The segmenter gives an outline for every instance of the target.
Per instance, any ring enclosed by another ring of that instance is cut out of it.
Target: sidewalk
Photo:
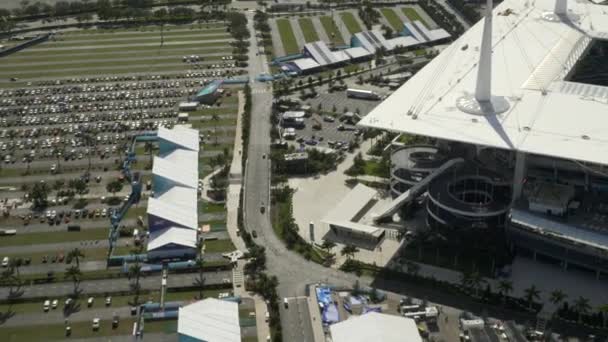
[[[242,172],[242,114],[244,110],[245,98],[243,91],[239,91],[238,95],[239,101],[239,105],[237,117],[236,133],[234,142],[233,157],[229,174],[230,180],[227,192],[227,199],[226,203],[227,213],[227,230],[231,240],[234,244],[236,248],[244,253],[248,251],[243,240],[237,235],[238,229],[238,218],[239,198],[242,186],[241,184]]]
[[[267,336],[270,336],[270,331],[269,324],[265,319],[268,309],[266,304],[262,297],[258,295],[245,290],[243,271],[246,261],[241,259],[237,261],[237,265],[233,273],[233,283],[234,295],[243,298],[249,298],[254,299],[256,316],[256,325],[258,341],[266,341]]]

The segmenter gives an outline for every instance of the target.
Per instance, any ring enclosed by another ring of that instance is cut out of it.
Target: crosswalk
[[[242,287],[244,284],[244,277],[243,272],[241,268],[238,267],[233,270],[233,285],[235,288],[238,287]]]
[[[252,94],[262,94],[269,93],[269,90],[265,87],[254,87],[256,88],[252,88]]]

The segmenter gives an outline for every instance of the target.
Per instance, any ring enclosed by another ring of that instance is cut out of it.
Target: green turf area
[[[62,41],[52,41],[38,45],[31,50],[36,50],[56,48],[61,48],[91,46],[116,45],[134,46],[147,44],[160,45],[160,41],[158,37],[150,36],[146,36],[138,38],[118,39],[108,36],[107,39],[97,38],[93,41],[70,40]],[[170,45],[172,43],[187,41],[197,41],[218,40],[230,40],[231,36],[227,34],[220,34],[218,35],[202,35],[198,36],[186,35],[179,35],[164,38],[164,44]]]
[[[390,8],[381,8],[380,10],[383,15],[387,20],[391,27],[397,32],[401,32],[403,29],[403,23],[397,14]]]
[[[428,25],[417,12],[415,9],[407,7],[403,7],[405,8],[401,8],[402,11],[405,15],[410,21],[415,21],[415,20],[419,21],[428,28]]]
[[[59,41],[66,41],[90,39],[95,39],[99,38],[106,39],[106,37],[123,38],[155,37],[160,38],[160,31],[127,32],[112,32],[104,30],[98,30],[96,31],[88,31],[77,34],[63,34],[57,37]],[[165,31],[163,34],[165,38],[177,36],[192,35],[201,35],[199,36],[225,34],[226,30],[222,28],[215,28],[217,29],[199,30],[185,30]]]
[[[225,204],[219,203],[202,202],[200,205],[200,210],[204,213],[221,213],[226,211]]]
[[[148,321],[144,323],[144,333],[156,333],[175,334],[177,331],[177,320],[163,320],[161,321]]]
[[[221,143],[216,145],[214,144],[204,144],[203,146],[203,150],[208,151],[212,151],[216,150],[222,151],[226,148],[228,148],[230,151],[233,147],[233,144],[227,143],[223,144]]]
[[[43,77],[48,78],[71,77],[78,75],[86,76],[105,75],[112,75],[128,73],[135,73],[139,72],[144,73],[151,73],[171,71],[181,71],[190,70],[186,66],[178,65],[173,66],[169,65],[147,66],[148,65],[132,66],[128,66],[124,67],[119,65],[114,68],[100,69],[86,68],[82,69],[60,70],[54,70],[50,67],[46,72],[40,71],[35,71],[31,72],[23,71],[17,71],[4,75],[13,77],[26,78],[30,77],[35,78],[41,78]]]
[[[90,240],[106,240],[108,236],[109,230],[108,228],[95,228],[93,229],[88,229],[75,232],[62,231],[56,232],[43,232],[23,234],[19,234],[12,236],[4,236],[0,238],[0,247],[23,245],[48,244],[52,243],[71,242]]]
[[[142,206],[135,207],[131,207],[127,212],[125,216],[125,219],[132,218],[136,218],[139,216],[145,216],[147,208],[145,205],[140,205]]]
[[[235,116],[233,119],[229,119],[209,120],[199,120],[192,123],[193,128],[211,128],[225,126],[236,126],[236,123],[237,119]]]
[[[425,49],[418,49],[413,51],[416,56],[423,56],[427,54],[425,53],[427,53]]]
[[[310,42],[318,41],[319,39],[314,26],[311,19],[307,18],[302,18],[298,20],[298,21],[305,40],[307,43]]]
[[[77,59],[67,61],[65,56],[56,56],[43,59],[37,58],[24,58],[20,60],[11,61],[10,65],[1,65],[0,69],[5,70],[13,69],[21,64],[25,65],[35,63],[44,63],[39,65],[30,65],[26,67],[29,69],[68,68],[89,67],[93,66],[98,67],[105,67],[112,66],[119,62],[122,65],[137,65],[142,63],[142,60],[128,60],[137,56],[96,56],[84,55],[90,58],[94,58],[99,61],[84,61]],[[154,55],[158,58],[146,60],[149,64],[176,63],[182,63],[182,56],[185,54],[192,54],[192,51],[188,51],[183,54],[173,54],[164,56],[158,54]],[[202,63],[221,60],[222,56],[218,55],[216,56],[205,56]]]
[[[0,336],[2,336],[2,341],[6,342],[39,341],[65,340],[65,326],[63,322],[59,324],[45,325],[37,325],[35,329],[30,326],[0,328]],[[127,335],[131,334],[133,326],[133,318],[127,319],[122,319],[119,325],[116,329],[112,328],[111,320],[100,320],[100,327],[98,331],[93,331],[91,327],[91,322],[87,321],[81,322],[75,322],[70,324],[72,332],[70,339],[103,337],[123,335]]]
[[[48,260],[47,263],[51,263],[50,257],[51,258],[60,254],[64,254],[65,257],[70,250],[50,250],[38,252],[26,253],[3,254],[2,257],[6,256],[12,259],[17,258],[31,258],[31,265],[43,264],[42,261],[43,256],[47,256]],[[90,248],[82,247],[78,249],[86,256],[80,259],[82,262],[104,260],[106,259],[108,250],[105,248]],[[123,254],[129,254],[131,249],[128,247],[117,247],[114,253],[118,255]]]
[[[297,41],[293,32],[290,21],[287,19],[278,19],[276,21],[277,25],[280,35],[283,47],[286,54],[295,54],[300,51],[298,45]]]
[[[142,26],[127,28],[115,28],[93,29],[85,29],[81,30],[64,32],[62,35],[67,36],[77,35],[98,34],[120,33],[139,32],[155,32],[160,31],[161,27],[157,25],[152,25],[148,26]],[[165,34],[174,31],[199,30],[213,30],[219,28],[224,28],[226,24],[220,23],[209,23],[203,25],[199,24],[187,25],[164,26],[163,30]]]
[[[361,27],[357,21],[352,13],[348,12],[341,12],[340,16],[346,27],[349,32],[349,33],[354,34],[362,31]]]
[[[329,38],[334,45],[344,45],[345,43],[343,38],[332,17],[328,16],[322,16],[319,18],[326,33]]]
[[[216,115],[231,114],[235,114],[239,111],[238,110],[237,106],[233,106],[229,107],[216,107],[210,108],[200,109],[196,111],[190,112],[191,117],[192,116],[201,115],[211,115],[218,114]]]
[[[206,241],[205,242],[205,253],[223,253],[232,251],[236,250],[231,240],[208,240]]]

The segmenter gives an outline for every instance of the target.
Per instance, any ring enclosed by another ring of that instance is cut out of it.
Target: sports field
[[[325,31],[333,44],[338,45],[344,45],[345,43],[343,38],[332,17],[328,16],[321,16],[320,19]]]
[[[298,44],[292,29],[290,21],[286,19],[279,19],[276,21],[282,43],[284,49],[286,54],[294,54],[299,52]]]

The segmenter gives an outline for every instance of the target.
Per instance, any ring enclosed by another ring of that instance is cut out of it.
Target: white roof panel
[[[362,184],[358,184],[331,210],[328,212],[322,220],[323,223],[335,225],[375,236],[379,236],[383,231],[383,229],[376,227],[352,221],[358,213],[366,207],[366,205],[376,197],[377,191]]]
[[[196,230],[191,229],[187,229],[176,227],[170,228],[152,232],[150,234],[149,241],[147,246],[147,250],[151,251],[169,244],[174,244],[186,247],[196,248],[197,233]]]
[[[370,312],[359,316],[352,316],[347,320],[331,325],[330,329],[333,342],[366,342],[371,341],[394,342],[400,342],[404,341],[413,342],[422,342],[416,323],[413,319],[392,315],[374,312]]]
[[[175,168],[189,171],[194,172],[198,175],[198,151],[194,151],[182,149],[177,149],[163,157],[163,159],[172,163],[173,163]]]
[[[156,216],[174,223],[179,226],[188,227],[186,228],[196,229],[198,224],[197,211],[196,209],[185,207],[173,203],[169,203],[155,198],[149,198],[148,201],[147,214]]]
[[[197,190],[193,188],[187,187],[178,186],[174,186],[165,192],[161,194],[155,194],[155,198],[159,200],[164,202],[174,204],[186,208],[197,210]]]
[[[387,41],[392,45],[393,50],[395,47],[399,46],[408,47],[417,45],[423,43],[410,36],[401,36],[393,38],[392,38]]]
[[[353,59],[370,56],[372,55],[372,53],[365,49],[361,47],[354,47],[343,50],[351,59]]]
[[[179,126],[175,126],[173,129],[169,129],[162,126],[159,126],[157,135],[159,139],[165,140],[183,148],[188,149],[194,151],[199,151],[199,131],[194,129]]]
[[[300,58],[302,59],[297,59],[290,62],[293,63],[299,69],[303,71],[306,70],[314,69],[320,67],[320,66],[314,59],[310,58]]]
[[[183,168],[178,167],[179,164],[158,157],[154,157],[153,164],[152,172],[154,176],[162,177],[178,185],[185,186],[193,188],[197,188],[198,182],[198,170],[190,170]]]
[[[179,309],[178,326],[178,333],[195,338],[202,341],[211,342],[241,342],[241,337],[239,319],[238,304],[234,302],[220,300],[213,298],[208,298],[186,306]]]
[[[577,87],[569,86],[565,79],[567,73],[590,44],[590,37],[608,37],[608,12],[602,7],[588,3],[568,1],[569,13],[573,24],[542,20],[543,14],[554,9],[555,0],[539,0],[533,3],[507,0],[495,7],[493,20],[492,95],[505,97],[510,105],[508,112],[498,115],[472,115],[457,109],[456,103],[463,95],[474,93],[483,21],[478,23],[447,48],[363,119],[360,125],[444,139],[569,159],[608,164],[608,87],[581,85]]]

